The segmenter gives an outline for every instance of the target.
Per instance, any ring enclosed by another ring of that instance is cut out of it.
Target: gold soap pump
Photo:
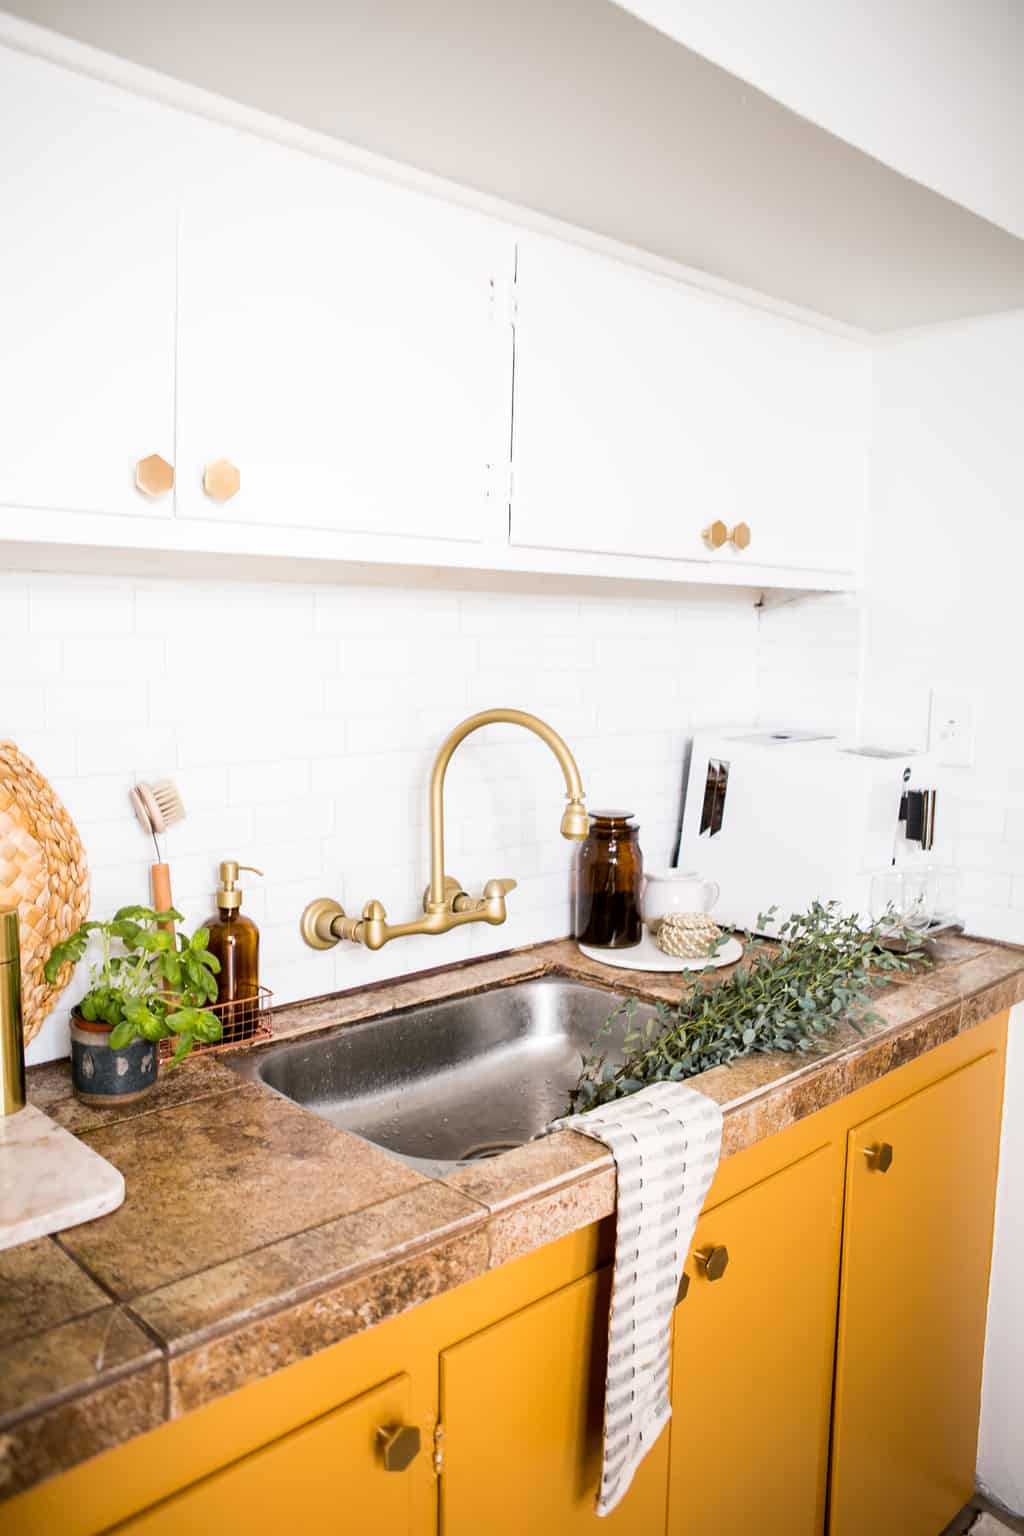
[[[25,1107],[26,1095],[24,1044],[22,1020],[19,931],[17,908],[0,911],[0,1116],[13,1115]]]
[[[259,931],[257,925],[240,911],[243,893],[238,884],[240,871],[245,869],[262,876],[262,870],[228,859],[219,864],[219,885],[215,896],[217,911],[208,921],[210,953],[216,957],[221,967],[218,977],[218,1005],[226,1007],[241,1003],[251,1003],[254,1021],[256,1001],[259,995]],[[244,1024],[249,1022],[249,1008],[236,1013],[232,1012],[226,1022]]]

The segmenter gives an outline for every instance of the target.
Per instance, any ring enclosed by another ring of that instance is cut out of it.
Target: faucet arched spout
[[[306,906],[299,924],[304,940],[313,948],[326,949],[345,939],[375,951],[395,938],[417,934],[439,934],[468,923],[504,924],[506,917],[506,896],[517,885],[514,879],[488,879],[479,898],[462,891],[459,881],[446,875],[444,841],[444,786],[447,767],[458,745],[469,735],[486,725],[504,723],[520,726],[538,736],[552,750],[564,773],[568,802],[561,818],[560,831],[565,838],[576,840],[586,837],[589,825],[579,771],[574,758],[563,738],[548,724],[530,713],[512,709],[492,709],[473,714],[456,727],[442,743],[433,767],[430,786],[431,855],[430,882],[423,899],[423,914],[409,922],[389,924],[384,906],[377,900],[366,901],[360,917],[349,917],[336,899],[318,898]]]
[[[425,904],[426,910],[435,911],[446,907],[444,837],[444,785],[447,768],[456,749],[468,736],[484,726],[503,723],[520,726],[536,735],[551,749],[561,766],[565,780],[568,803],[562,817],[560,832],[568,839],[577,840],[587,836],[588,820],[584,804],[584,792],[577,764],[565,741],[552,727],[535,715],[517,709],[490,709],[472,715],[456,726],[442,744],[432,769],[430,789],[431,859],[430,884]]]

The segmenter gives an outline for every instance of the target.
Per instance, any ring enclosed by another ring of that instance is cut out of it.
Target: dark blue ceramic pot
[[[122,1050],[112,1050],[109,1044],[110,1029],[103,1025],[90,1024],[73,1011],[70,1022],[72,1079],[75,1092],[82,1102],[97,1106],[108,1106],[135,1102],[151,1091],[157,1082],[157,1044],[139,1037]]]

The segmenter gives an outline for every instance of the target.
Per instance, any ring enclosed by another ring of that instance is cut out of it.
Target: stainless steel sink
[[[582,1056],[622,999],[614,993],[556,977],[546,977],[367,1021],[312,1040],[299,1040],[229,1057],[231,1067],[341,1127],[387,1149],[418,1169],[436,1176],[527,1142],[568,1109],[568,1092],[578,1079]],[[620,1060],[625,1021],[620,1015],[603,1045],[610,1060]],[[637,1009],[639,1021],[653,1015],[650,1007]]]

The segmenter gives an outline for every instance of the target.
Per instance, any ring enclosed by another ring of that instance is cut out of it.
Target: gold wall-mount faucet
[[[480,898],[465,893],[459,881],[446,873],[444,847],[444,786],[447,767],[456,749],[467,736],[487,725],[501,723],[518,725],[534,733],[550,747],[563,770],[568,798],[560,826],[561,835],[573,841],[586,837],[589,823],[578,766],[563,738],[545,722],[530,713],[512,709],[490,709],[472,715],[455,728],[443,742],[432,769],[430,787],[431,868],[429,884],[423,898],[423,916],[402,924],[389,925],[383,905],[373,898],[366,903],[359,919],[348,917],[340,903],[330,898],[319,898],[308,904],[299,922],[304,941],[313,948],[328,949],[342,940],[355,942],[375,951],[394,938],[415,934],[440,934],[467,923],[484,922],[497,926],[507,920],[506,896],[518,883],[511,879],[491,879],[485,884]]]

